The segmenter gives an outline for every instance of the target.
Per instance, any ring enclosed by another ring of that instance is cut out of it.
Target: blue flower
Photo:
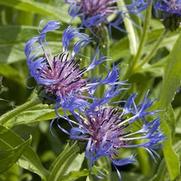
[[[31,39],[26,43],[25,48],[25,53],[27,58],[27,62],[30,74],[36,81],[38,85],[42,87],[47,97],[54,100],[56,103],[56,109],[62,107],[66,109],[73,110],[77,108],[80,110],[86,105],[88,104],[88,100],[84,98],[84,93],[92,89],[95,85],[88,81],[88,79],[84,77],[84,73],[93,69],[98,65],[106,60],[106,57],[102,56],[98,50],[96,51],[95,56],[89,66],[85,68],[81,69],[78,62],[75,57],[80,50],[80,49],[84,47],[91,41],[87,34],[81,33],[77,29],[70,26],[63,32],[62,41],[62,45],[63,49],[59,54],[54,56],[51,51],[46,40],[46,33],[53,31],[58,29],[60,25],[57,21],[49,21],[43,28],[38,36]],[[70,45],[73,39],[75,39],[73,46],[72,51],[70,51]],[[96,82],[97,85],[101,83]]]
[[[154,6],[156,11],[162,20],[164,25],[167,30],[174,31],[178,28],[179,28],[181,20],[181,0],[159,0]],[[161,13],[158,13],[159,12]]]
[[[134,0],[131,4],[127,5],[127,7],[128,11],[126,12],[120,11],[117,5],[117,0],[65,0],[65,2],[70,4],[69,13],[73,18],[78,16],[79,17],[80,17],[82,21],[82,25],[88,28],[90,28],[98,26],[101,24],[109,24],[109,26],[113,26],[116,28],[121,29],[117,26],[122,22],[122,19],[125,15],[127,12],[136,14],[146,9],[150,1],[146,2],[143,0]],[[113,22],[109,23],[108,17],[111,15],[115,15],[117,16],[117,20]]]
[[[113,98],[120,93],[121,90],[119,82],[116,86],[112,84],[108,90],[105,93],[103,98],[94,99],[93,103],[89,105],[85,111],[81,112],[74,112],[73,114],[78,122],[78,126],[73,127],[70,131],[70,138],[76,140],[83,140],[87,141],[86,154],[85,154],[91,165],[92,165],[101,157],[105,156],[110,158],[113,164],[117,166],[121,166],[127,164],[133,163],[135,160],[134,155],[127,158],[119,159],[118,156],[119,151],[123,148],[136,148],[140,147],[146,149],[154,159],[156,153],[154,149],[164,140],[164,136],[159,128],[160,124],[159,119],[155,119],[151,121],[147,121],[147,116],[153,115],[157,111],[148,111],[152,103],[146,96],[140,104],[136,105],[135,100],[136,96],[135,94],[130,96],[123,107],[121,107],[118,105],[113,107],[110,102],[112,98]]]
[[[170,14],[174,14],[178,16],[181,16],[181,0],[160,0],[155,4],[155,8],[163,12],[169,13]]]

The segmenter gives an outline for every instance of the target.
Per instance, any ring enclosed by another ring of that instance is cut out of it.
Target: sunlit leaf
[[[38,105],[33,107],[18,114],[8,121],[7,121],[5,125],[8,127],[11,127],[22,124],[33,124],[38,122],[52,119],[56,117],[55,112],[55,110],[49,106],[45,104],[40,104]]]
[[[70,181],[78,179],[81,177],[84,177],[89,175],[89,171],[85,169],[84,170],[78,171],[73,171],[68,174],[68,175],[62,177],[62,181]]]

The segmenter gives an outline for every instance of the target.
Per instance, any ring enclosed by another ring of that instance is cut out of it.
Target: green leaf
[[[79,171],[80,170],[85,157],[85,155],[83,152],[82,154],[78,154],[75,158],[73,162],[69,165],[69,167],[66,172],[67,175],[69,172],[75,171]]]
[[[63,176],[61,181],[73,181],[82,177],[84,177],[89,175],[89,170],[85,169],[84,170],[78,171],[73,171],[68,174],[65,176]]]
[[[39,98],[35,97],[36,98],[33,98],[29,101],[28,101],[12,110],[8,112],[7,112],[1,116],[0,117],[0,124],[2,125],[9,121],[10,119],[14,118],[20,114],[21,112],[26,110],[34,106],[35,105],[39,104],[40,102]]]
[[[62,180],[63,176],[65,175],[67,170],[76,157],[76,156],[78,153],[79,149],[76,142],[73,145],[67,144],[64,149],[62,153],[60,153],[56,160],[52,163],[49,176],[48,177],[48,181],[58,181]]]
[[[5,171],[15,164],[15,163],[20,157],[25,149],[29,144],[31,140],[31,138],[29,139],[25,142],[19,145],[14,148],[6,150],[0,150],[0,172],[4,172]],[[2,143],[3,142],[5,141],[3,139],[2,141],[0,137],[0,141],[1,149],[3,148]],[[4,146],[4,143],[3,144]]]
[[[35,106],[34,106],[27,110],[21,112],[12,118],[8,120],[5,124],[5,126],[9,127],[13,127],[22,124],[26,124],[26,125],[48,120],[52,119],[56,117],[55,110],[51,107],[45,104],[40,104]]]
[[[71,18],[68,14],[67,11],[67,7],[66,7],[63,5],[58,8],[54,6],[49,5],[49,4],[38,2],[27,0],[9,0],[3,1],[5,0],[0,0],[0,5],[2,5],[14,8],[20,10],[28,12],[40,14],[46,16],[44,17],[51,16],[62,21],[62,22],[69,23],[70,23]]]
[[[139,42],[137,33],[134,27],[133,22],[130,17],[128,13],[124,19],[123,19],[127,33],[129,41],[129,46],[131,54],[132,55],[136,55],[136,53],[138,49],[138,44]],[[126,1],[118,1],[118,4],[121,10],[121,11],[125,12],[129,11],[126,9],[125,2]]]
[[[151,181],[163,181],[168,179],[168,177],[166,167],[165,161],[163,158],[160,163],[156,173],[152,179],[149,180]],[[178,141],[174,146],[175,151],[179,154],[179,155],[181,159],[181,141]]]
[[[173,143],[172,134],[173,136],[174,127],[174,123],[175,121],[173,117],[173,111],[170,105],[167,109],[164,109],[164,113],[161,113],[160,115],[161,123],[161,127],[163,131],[166,138],[163,143],[163,149],[164,157],[168,172],[169,172],[170,180],[173,180],[179,175],[180,171],[180,165],[178,156],[175,151],[172,145]],[[170,156],[171,155],[173,156]]]
[[[9,25],[5,26],[0,26],[0,44],[1,46],[5,44],[11,44],[9,45],[14,44],[20,42],[24,42],[28,40],[28,38],[29,38],[36,35],[38,32],[38,31],[37,27],[29,26],[24,26],[12,25]]]
[[[0,49],[1,47],[0,56],[0,63],[14,63],[20,61],[25,60],[24,48],[24,44],[31,38],[38,35],[38,29],[37,27],[29,26],[15,26],[9,25],[7,26],[0,26]],[[48,34],[48,40],[49,44],[52,48],[53,52],[58,52],[61,46],[61,41],[57,42],[59,43],[55,42],[60,39],[58,38],[61,37],[62,33],[61,31],[55,31]]]
[[[129,53],[129,42],[127,38],[123,38],[119,41],[111,44],[110,51],[111,57],[113,60],[117,60],[122,57],[127,56]]]
[[[109,181],[113,180],[111,178],[112,171],[110,159],[105,157],[100,158],[97,162],[97,165],[92,168],[92,173],[90,174],[98,175],[96,176],[101,175],[102,172],[104,175],[104,181]]]
[[[168,178],[168,175],[166,175],[167,171],[166,169],[166,165],[164,159],[162,160],[161,161],[158,168],[156,173],[155,174],[149,181],[163,181],[166,179],[163,179],[167,176]]]
[[[180,47],[181,43],[181,35],[180,35],[175,44],[172,51],[168,57],[167,62],[165,69],[165,73],[164,74],[162,87],[160,93],[160,100],[159,105],[161,110],[165,110],[160,113],[161,121],[161,126],[164,132],[166,138],[163,145],[163,151],[165,160],[169,174],[171,180],[174,180],[180,173],[180,165],[178,156],[172,146],[172,132],[175,122],[172,115],[173,114],[171,108],[170,109],[170,104],[174,98],[175,95],[178,87],[180,86],[181,80],[181,73],[180,75],[181,67],[181,63],[180,59],[181,55]]]
[[[19,72],[14,68],[9,65],[5,64],[1,64],[0,67],[0,75],[14,81],[19,84],[23,86],[25,86],[25,82],[23,78]]]
[[[21,157],[18,163],[20,166],[39,175],[40,177],[45,178],[47,174],[47,170],[43,167],[40,161],[38,156],[37,155],[30,146],[26,146],[28,147],[25,147]],[[1,148],[4,149],[11,149],[16,147],[21,144],[25,143],[25,141],[19,136],[14,132],[13,131],[2,126],[0,126],[0,140]]]
[[[4,26],[0,26],[0,45],[10,45],[22,42],[22,43],[28,41],[28,39],[32,38],[32,37],[37,35],[39,30],[38,27],[34,26],[27,26],[21,25],[23,26],[13,25],[8,25]],[[48,35],[49,39],[53,39],[54,40],[58,38],[62,35],[62,32],[60,31],[56,31],[52,32]]]
[[[181,35],[180,35],[176,42],[172,51],[168,57],[167,62],[167,64],[165,68],[165,71],[163,79],[163,83],[160,96],[160,101],[162,106],[164,107],[169,105],[174,98],[175,95],[178,87],[180,86],[181,82],[181,72],[180,74],[181,68],[181,60],[180,62],[181,53],[180,49],[181,43]]]
[[[176,131],[175,129],[176,134],[181,134],[181,107],[177,107],[179,108],[175,109],[176,121],[177,122],[176,127]]]
[[[116,42],[113,42],[110,47],[110,51],[111,57],[113,60],[117,60],[121,58],[125,58],[129,56],[130,56],[129,45],[129,39],[126,37],[125,37]],[[143,51],[144,54],[149,53],[150,50],[153,45],[153,42],[157,40],[160,35],[163,31],[163,29],[158,29],[153,31],[152,31],[148,33],[147,43],[144,48]],[[172,33],[167,36],[160,45],[160,48],[165,47],[167,47],[171,51],[174,45],[174,44],[178,37],[178,34],[174,33]]]
[[[14,164],[11,168],[7,170],[7,171],[0,174],[0,180],[3,181],[20,181],[19,177],[20,179],[21,169],[17,164]]]
[[[145,64],[143,68],[142,66],[142,68],[138,70],[138,72],[143,73],[150,73],[152,77],[161,77],[163,75],[165,64],[166,66],[166,61],[167,57],[163,57],[165,58],[161,59],[157,62],[151,65],[149,64]]]

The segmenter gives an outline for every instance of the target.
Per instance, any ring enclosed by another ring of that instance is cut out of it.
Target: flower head
[[[83,25],[87,27],[96,26],[100,24],[101,23],[106,22],[106,18],[117,10],[116,1],[114,0],[75,0],[66,0],[66,2],[70,4],[70,7],[69,12],[72,17],[79,16],[82,18],[83,24]]]
[[[44,27],[41,31],[39,36],[34,37],[27,42],[25,48],[25,53],[27,57],[27,62],[28,66],[31,76],[35,79],[39,86],[43,88],[45,94],[52,98],[53,97],[56,102],[56,107],[62,106],[67,109],[73,109],[77,108],[77,107],[81,109],[81,104],[82,106],[86,105],[87,101],[83,99],[83,92],[88,91],[92,88],[92,85],[88,83],[87,79],[83,77],[84,73],[94,68],[99,64],[103,62],[107,58],[101,56],[97,59],[97,54],[101,55],[98,50],[91,64],[86,68],[81,69],[78,60],[77,62],[75,56],[81,48],[86,46],[90,42],[90,38],[85,34],[79,32],[77,28],[69,27],[64,31],[62,38],[62,43],[63,49],[61,53],[57,55],[53,56],[46,41],[46,33],[55,30],[59,28],[59,23],[55,21],[49,21]],[[76,41],[73,45],[73,51],[69,51],[71,40],[76,38]]]
[[[163,19],[163,23],[166,29],[173,31],[177,29],[180,25],[181,19],[181,0],[159,0],[155,5],[155,9],[159,11],[161,11],[162,15],[161,13],[161,18]]]
[[[118,154],[121,148],[132,148],[141,147],[145,149],[150,153],[153,158],[155,153],[154,149],[163,141],[164,137],[159,128],[160,124],[159,119],[155,119],[152,121],[147,121],[147,117],[153,115],[158,111],[148,111],[153,102],[145,96],[145,97],[141,103],[137,105],[135,104],[136,95],[134,94],[129,97],[127,101],[124,101],[124,105],[122,108],[117,102],[110,103],[111,99],[118,95],[125,88],[121,88],[124,83],[114,80],[109,86],[108,90],[104,94],[103,98],[95,98],[93,102],[82,112],[74,112],[73,114],[78,123],[76,123],[77,127],[72,127],[69,134],[72,139],[79,140],[83,140],[87,141],[86,154],[87,159],[90,161],[90,165],[94,164],[97,159],[104,156],[108,157],[112,160],[113,164],[121,166],[122,165],[131,163],[135,160],[133,156],[126,158],[122,159],[118,159]]]
[[[122,22],[122,17],[124,17],[124,13],[125,14],[129,12],[132,13],[138,13],[143,10],[147,7],[148,3],[143,0],[137,0],[132,2],[132,4],[130,4],[127,6],[128,12],[124,12],[120,10],[119,9],[117,4],[118,0],[65,0],[65,2],[70,4],[69,13],[73,18],[77,16],[81,17],[83,26],[84,26],[88,28],[95,27],[101,24],[109,24],[108,18],[110,15],[114,15],[117,16],[121,14],[121,16],[119,16],[119,24]],[[117,24],[118,22],[116,21],[113,23],[109,23],[113,26]]]
[[[161,0],[159,1],[155,4],[155,8],[162,11],[170,14],[174,14],[180,16],[181,16],[181,0]]]

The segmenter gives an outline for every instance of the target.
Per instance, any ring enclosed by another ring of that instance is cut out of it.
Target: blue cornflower
[[[121,29],[117,26],[122,22],[122,18],[127,12],[124,12],[120,11],[117,5],[117,0],[65,0],[65,2],[70,4],[69,13],[73,18],[78,16],[79,17],[80,17],[82,21],[82,25],[88,28],[96,27],[102,24],[109,24],[109,26],[113,26],[116,28]],[[127,5],[128,12],[132,13],[138,13],[145,9],[148,5],[149,2],[145,2],[144,0],[133,0],[132,4]],[[109,22],[108,18],[110,15],[114,15],[119,17],[119,21],[117,20],[111,23]]]
[[[154,6],[156,10],[161,12],[161,19],[163,19],[163,23],[166,29],[173,31],[177,29],[180,25],[181,19],[181,0],[159,0]]]
[[[97,159],[104,156],[109,157],[114,165],[119,166],[131,163],[135,161],[134,156],[131,156],[127,158],[121,159],[118,158],[118,153],[123,148],[135,148],[140,147],[146,149],[154,159],[155,154],[158,154],[153,150],[165,139],[162,133],[159,129],[160,124],[159,119],[155,119],[152,121],[147,121],[147,118],[155,114],[158,111],[149,111],[149,109],[153,103],[146,95],[139,105],[135,104],[136,94],[132,94],[126,101],[120,101],[125,104],[123,107],[119,106],[120,102],[111,102],[112,99],[118,95],[124,90],[126,89],[125,82],[118,81],[118,77],[119,73],[117,68],[114,67],[112,73],[103,80],[110,82],[107,86],[108,88],[105,92],[103,98],[98,98],[94,97],[93,102],[87,106],[85,110],[80,112],[76,111],[72,112],[72,113],[77,121],[76,122],[66,117],[67,120],[72,123],[72,127],[70,131],[71,132],[67,132],[70,136],[71,139],[78,140],[82,140],[87,141],[86,152],[85,154],[90,163],[91,167]]]
[[[53,31],[59,28],[60,24],[55,21],[49,21],[43,28],[38,36],[31,39],[26,43],[25,48],[25,55],[26,53],[28,67],[31,75],[36,81],[38,85],[42,88],[45,94],[48,99],[53,99],[56,103],[56,109],[61,106],[66,109],[73,110],[77,108],[82,109],[88,102],[84,97],[83,93],[86,91],[87,92],[95,86],[95,82],[94,84],[89,83],[88,79],[83,77],[84,73],[95,68],[99,64],[106,60],[106,57],[100,55],[99,51],[97,49],[96,54],[91,63],[88,67],[81,69],[78,62],[75,57],[79,50],[84,47],[90,42],[90,38],[85,33],[80,33],[77,29],[70,26],[63,32],[62,41],[62,45],[63,49],[61,53],[57,55],[53,56],[46,40],[46,33]],[[70,47],[70,43],[74,39],[76,40],[73,46],[72,51],[69,51]],[[100,84],[97,81],[96,84]]]
[[[159,10],[170,14],[174,14],[180,16],[181,16],[181,0],[160,0],[155,4],[155,8]]]
[[[74,114],[79,123],[79,127],[73,127],[70,132],[70,138],[77,140],[83,140],[87,141],[86,154],[85,154],[91,165],[99,158],[105,156],[110,158],[113,164],[120,166],[134,162],[135,160],[133,156],[123,159],[118,159],[118,154],[121,148],[132,148],[141,147],[147,150],[151,155],[154,158],[155,151],[154,150],[158,144],[162,142],[164,138],[163,134],[160,132],[159,127],[160,125],[159,118],[149,122],[145,120],[145,114],[151,115],[153,113],[137,108],[139,111],[136,113],[129,112],[123,108],[117,107],[113,107],[105,105],[97,105],[94,109],[90,108],[91,109],[86,110],[85,114],[77,113]],[[133,126],[135,122],[140,122],[138,126]]]

